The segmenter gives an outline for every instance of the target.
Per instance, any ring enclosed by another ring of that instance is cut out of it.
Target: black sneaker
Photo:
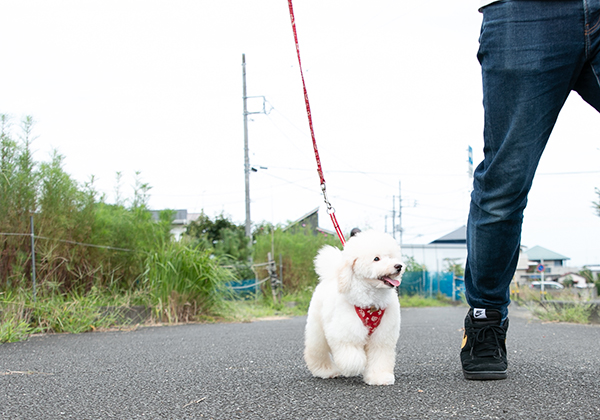
[[[491,309],[475,309],[471,308],[465,319],[465,329],[460,356],[465,379],[476,380],[494,380],[507,378],[507,369],[506,334],[509,324],[508,319],[501,323],[502,317],[499,311]]]

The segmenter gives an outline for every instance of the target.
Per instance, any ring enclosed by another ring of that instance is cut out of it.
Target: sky
[[[249,158],[256,171],[250,174],[251,221],[284,225],[319,207],[321,228],[334,230],[324,204],[310,135],[287,0],[162,1],[0,0],[0,113],[11,115],[15,135],[22,119],[30,114],[36,122],[32,147],[36,161],[48,161],[54,150],[64,156],[64,170],[82,185],[93,178],[96,190],[111,204],[117,195],[132,197],[136,176],[151,187],[149,205],[153,209],[185,209],[214,217],[221,214],[242,225],[245,221],[245,195],[242,54],[246,62]],[[402,243],[423,245],[466,224],[471,186],[467,148],[472,147],[475,167],[482,159],[483,110],[480,68],[476,57],[481,18],[476,1],[295,0],[294,8],[302,61],[317,142],[329,199],[344,233],[355,227],[392,232],[393,220],[402,228]],[[525,247],[541,246],[566,256],[572,266],[600,264],[600,217],[594,212],[595,188],[600,186],[599,114],[572,92],[560,116],[541,161],[525,214],[522,242]],[[119,188],[116,173],[122,174]]]

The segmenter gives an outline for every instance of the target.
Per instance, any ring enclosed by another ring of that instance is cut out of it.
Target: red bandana
[[[379,325],[382,317],[386,309],[366,308],[362,308],[355,306],[355,310],[359,317],[362,321],[369,331],[370,336]]]

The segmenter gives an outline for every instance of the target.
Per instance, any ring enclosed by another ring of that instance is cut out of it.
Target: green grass
[[[0,325],[0,343],[13,342],[23,341],[29,337],[29,336],[38,331],[34,328],[32,328],[28,322],[15,316],[11,316],[10,318],[3,319]]]
[[[400,301],[401,307],[406,308],[431,307],[437,307],[450,306],[451,302],[449,298],[447,298],[440,296],[437,298],[433,298],[425,297],[418,295],[413,295],[409,296],[403,295],[400,297]]]
[[[248,322],[256,319],[273,317],[300,316],[306,315],[312,294],[312,288],[308,288],[302,292],[292,293],[284,295],[281,303],[274,303],[269,297],[263,296],[259,296],[258,298],[250,297],[243,299],[238,298],[225,302],[218,312],[218,317],[226,321]],[[450,300],[442,297],[438,298],[431,298],[416,295],[412,296],[401,296],[399,300],[402,308],[427,307],[438,307],[451,305]]]
[[[307,288],[300,292],[284,294],[281,302],[274,302],[270,294],[250,295],[245,298],[231,296],[212,303],[212,310],[196,314],[192,317],[185,318],[186,305],[181,301],[177,307],[173,302],[166,309],[156,292],[144,291],[116,294],[108,294],[93,288],[90,292],[84,295],[73,294],[63,295],[42,289],[35,302],[30,292],[7,292],[0,294],[0,343],[21,341],[36,333],[79,333],[125,327],[115,313],[107,313],[105,307],[129,307],[138,305],[152,307],[154,315],[152,322],[158,321],[172,324],[182,322],[248,322],[259,319],[277,317],[306,316],[313,289]],[[447,299],[439,299],[416,296],[400,296],[400,303],[403,308],[445,306],[450,304]],[[182,288],[179,296],[183,296],[186,288]],[[171,311],[171,316],[165,316],[166,310]]]
[[[586,324],[590,322],[590,316],[593,308],[591,304],[586,302],[589,297],[583,296],[570,289],[546,292],[543,296],[539,290],[532,290],[525,287],[521,287],[518,293],[514,293],[511,297],[512,300],[528,308],[534,316],[543,321],[548,322],[565,322]],[[556,301],[565,303],[563,304],[553,303]]]
[[[248,322],[256,319],[274,317],[301,316],[306,315],[312,294],[312,290],[305,290],[307,291],[285,294],[283,295],[281,303],[273,301],[270,295],[260,295],[256,297],[253,295],[249,295],[244,298],[234,297],[229,300],[224,301],[216,311],[218,317],[225,321],[244,322]]]
[[[148,302],[148,297],[126,294],[114,296],[101,293],[95,289],[84,296],[75,294],[65,295],[38,296],[35,302],[29,292],[20,291],[19,293],[7,292],[0,294],[0,343],[21,341],[36,333],[79,333],[121,327],[119,319],[117,315],[106,310],[107,307],[127,307],[144,301]]]
[[[544,305],[536,305],[532,307],[533,314],[541,320],[549,322],[564,322],[585,324],[591,322],[589,321],[592,309],[592,305],[583,303],[575,303],[571,305],[560,306],[549,303],[545,303]]]

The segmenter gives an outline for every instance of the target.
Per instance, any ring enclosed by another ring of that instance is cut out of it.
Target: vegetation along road
[[[358,378],[323,380],[311,377],[302,360],[304,317],[242,323],[202,324],[141,328],[132,331],[87,333],[75,335],[60,334],[32,336],[28,341],[0,344],[0,419],[106,419],[110,418],[129,419],[145,418],[162,419],[342,419],[357,418],[380,419],[517,419],[600,419],[599,395],[600,391],[600,326],[542,322],[529,318],[522,309],[512,311],[508,345],[510,374],[508,380],[484,382],[465,381],[457,357],[462,335],[460,328],[465,312],[463,307],[402,309],[403,323],[395,372],[397,384],[386,387],[368,387]]]

